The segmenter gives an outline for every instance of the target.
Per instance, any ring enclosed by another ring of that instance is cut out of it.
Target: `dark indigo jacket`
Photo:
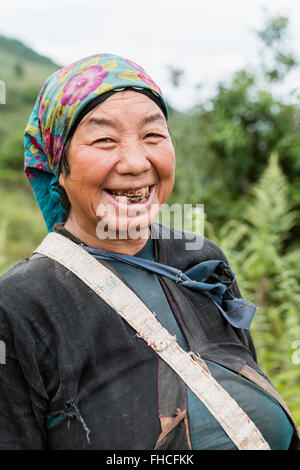
[[[0,364],[0,449],[100,449],[104,450],[171,449],[181,450],[190,449],[185,384],[154,352],[120,316],[81,281],[64,267],[47,257],[18,262],[0,280],[0,338],[6,345],[6,364]],[[233,328],[221,315],[211,300],[204,294],[187,289],[166,278],[159,277],[163,290],[190,346],[191,350],[250,379],[277,399],[288,412],[285,405],[257,365],[255,351],[249,331]],[[171,239],[165,239],[168,229],[153,224],[152,235],[155,239],[156,260],[185,271],[197,263],[211,259],[227,260],[221,250],[209,240],[197,238],[199,243],[204,242],[202,249],[186,251],[186,243],[192,242],[180,232],[171,231]],[[290,449],[300,448],[295,426],[295,433]],[[235,296],[240,296],[236,283],[232,288]]]

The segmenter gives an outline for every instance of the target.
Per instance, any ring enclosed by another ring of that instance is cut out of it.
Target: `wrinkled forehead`
[[[89,129],[98,125],[108,125],[114,128],[117,123],[131,121],[131,123],[134,117],[138,124],[142,125],[155,122],[166,125],[167,123],[166,117],[161,108],[155,101],[144,95],[130,90],[126,90],[114,94],[106,99],[105,102],[98,104],[91,110],[86,112],[77,126],[88,128]]]
[[[86,106],[78,116],[73,125],[69,134],[68,139],[72,138],[75,132],[78,127],[90,128],[97,125],[109,125],[114,128],[114,121],[124,121],[124,123],[135,115],[141,125],[156,121],[166,125],[167,121],[166,112],[164,106],[159,97],[154,94],[149,90],[143,90],[131,88],[126,88],[119,90],[115,90],[108,92],[97,98]],[[111,116],[109,119],[105,115]]]

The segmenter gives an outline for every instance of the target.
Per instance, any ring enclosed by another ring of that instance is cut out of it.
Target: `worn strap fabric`
[[[211,375],[204,361],[197,355],[192,352],[186,352],[179,346],[175,339],[158,321],[155,316],[133,291],[122,282],[118,277],[81,247],[65,237],[56,233],[49,233],[35,251],[55,260],[72,272],[87,285],[109,305],[137,332],[137,336],[142,339],[173,369],[204,404],[219,423],[239,450],[270,450],[269,446],[256,426],[232,398]]]

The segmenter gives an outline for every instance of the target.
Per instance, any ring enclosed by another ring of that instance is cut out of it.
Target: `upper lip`
[[[150,187],[154,185],[152,184],[143,184],[139,185],[133,185],[125,187],[111,188],[105,188],[105,189],[113,192],[116,191],[128,191],[133,190],[131,191],[136,191],[143,188],[147,187],[151,188]]]

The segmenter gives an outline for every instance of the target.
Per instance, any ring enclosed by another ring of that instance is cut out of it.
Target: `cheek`
[[[156,162],[156,166],[158,174],[161,180],[173,184],[174,180],[175,168],[175,154],[174,149],[172,145],[168,144],[163,146],[160,150],[159,154],[157,155]]]
[[[115,164],[115,160],[112,155],[108,159],[107,153],[103,154],[99,149],[94,149],[88,148],[77,152],[76,155],[71,156],[70,161],[69,159],[71,173],[70,176],[73,181],[78,183],[79,181],[82,185],[87,184],[92,185],[94,184],[101,185],[101,183],[107,176]]]

